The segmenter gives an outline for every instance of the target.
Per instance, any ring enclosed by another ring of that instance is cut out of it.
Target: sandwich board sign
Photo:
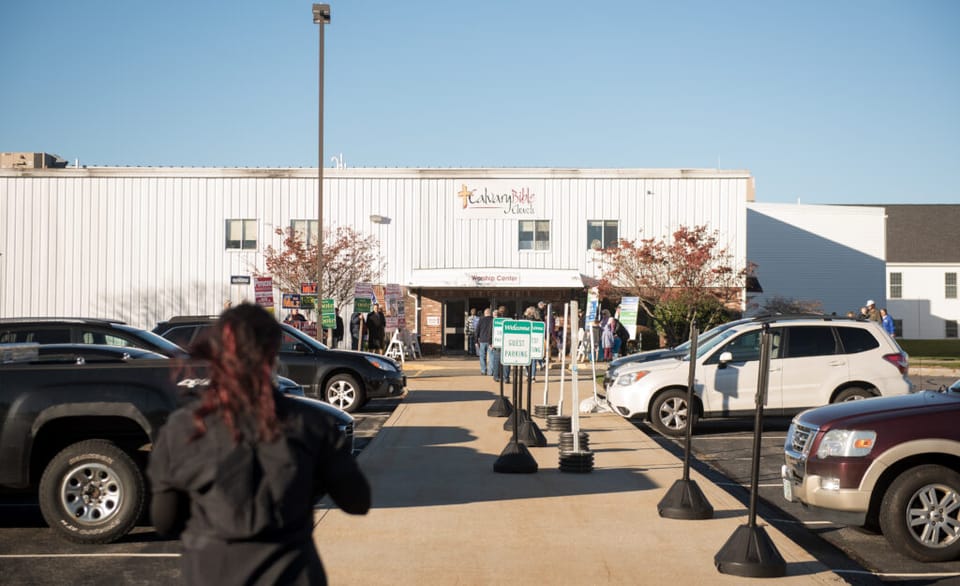
[[[525,320],[505,320],[503,327],[501,355],[501,364],[508,366],[526,366],[530,364],[531,358],[531,342],[532,322]]]
[[[508,321],[507,318],[499,317],[493,318],[493,329],[491,346],[494,348],[502,348],[503,326],[504,322]]]
[[[545,358],[544,348],[545,340],[546,324],[539,321],[531,321],[531,347],[530,356],[532,360],[541,360]]]

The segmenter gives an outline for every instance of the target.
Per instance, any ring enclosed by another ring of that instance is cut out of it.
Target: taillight
[[[895,366],[902,375],[907,375],[909,368],[907,356],[902,353],[893,353],[884,355],[883,358]]]

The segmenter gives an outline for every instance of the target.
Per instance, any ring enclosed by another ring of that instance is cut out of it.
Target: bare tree
[[[668,240],[642,239],[636,241],[620,240],[619,246],[603,249],[605,271],[599,287],[603,295],[638,296],[640,307],[671,345],[682,342],[688,334],[691,321],[696,317],[704,328],[722,321],[730,310],[740,311],[740,298],[748,272],[747,268],[737,269],[728,248],[721,246],[717,231],[709,232],[706,226],[686,227],[680,226]]]
[[[352,302],[357,282],[372,281],[375,275],[382,271],[383,266],[378,266],[377,239],[371,235],[364,235],[348,226],[340,226],[331,234],[326,234],[323,246],[323,281],[319,286],[319,298],[333,298],[337,308]],[[264,252],[266,269],[263,275],[272,277],[282,292],[300,293],[300,283],[317,281],[318,268],[318,247],[316,241],[306,242],[300,232],[291,227],[286,229],[276,228],[275,234],[284,238],[279,250],[271,245]]]

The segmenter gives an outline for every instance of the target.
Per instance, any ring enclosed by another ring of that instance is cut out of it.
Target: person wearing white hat
[[[875,301],[871,299],[866,302],[867,314],[867,318],[872,321],[880,323],[881,321],[881,317],[875,305]]]

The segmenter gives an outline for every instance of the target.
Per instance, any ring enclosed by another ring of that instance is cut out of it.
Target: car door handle
[[[846,361],[842,360],[834,360],[836,361],[832,361],[828,362],[828,365],[833,366],[842,366],[846,364]]]

